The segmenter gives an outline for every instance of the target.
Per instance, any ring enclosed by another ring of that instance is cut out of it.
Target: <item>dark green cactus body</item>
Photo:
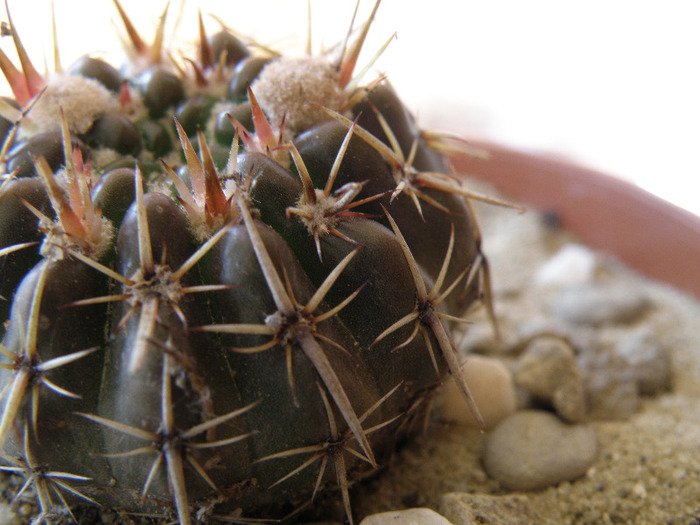
[[[12,314],[3,344],[18,356],[13,371],[3,371],[3,383],[16,380],[21,369],[29,372],[28,395],[31,401],[23,405],[14,421],[15,440],[11,447],[17,454],[22,452],[24,439],[30,440],[30,446],[37,460],[57,471],[78,472],[105,483],[109,480],[104,462],[100,459],[77,453],[77,443],[101,440],[94,426],[73,416],[76,411],[95,412],[101,381],[104,355],[102,350],[106,321],[106,310],[103,305],[71,306],[74,302],[103,295],[106,290],[106,278],[76,259],[42,260],[27,274],[14,296]],[[90,350],[91,352],[66,365],[41,371],[40,366],[53,360]],[[35,326],[31,310],[38,307],[38,322]],[[57,391],[54,386],[71,392],[70,396]],[[36,428],[24,426],[32,423],[36,419]]]
[[[6,161],[6,169],[8,173],[14,173],[16,178],[30,177],[35,175],[34,169],[31,159],[32,155],[40,155],[46,159],[52,169],[57,170],[65,163],[64,153],[62,143],[62,138],[60,132],[47,132],[36,135],[26,140],[18,141],[7,154]],[[73,147],[79,147],[82,154],[87,157],[89,149],[82,141],[77,138],[72,138]]]
[[[108,348],[99,407],[96,413],[109,419],[157,433],[163,430],[163,413],[161,404],[164,375],[164,352],[172,352],[175,370],[182,366],[191,372],[173,389],[173,414],[177,428],[186,429],[202,421],[211,407],[204,405],[206,383],[204,379],[208,366],[215,375],[217,364],[205,347],[196,348],[180,315],[192,323],[202,323],[195,297],[185,296],[172,301],[156,287],[151,291],[143,284],[144,294],[138,296],[138,290],[121,290],[133,294],[130,299],[119,303],[113,314],[111,340]],[[159,267],[168,271],[178,268],[194,250],[194,243],[189,234],[186,219],[178,206],[163,194],[151,193],[144,197],[143,204],[148,221],[152,252]],[[143,273],[145,281],[157,279],[156,271],[144,268],[140,257],[139,230],[136,206],[132,205],[124,218],[118,236],[116,270],[126,277]],[[142,456],[109,458],[109,463],[118,488],[133,489],[148,479],[152,461]],[[143,440],[109,428],[104,428],[105,449],[126,452],[148,444]],[[156,500],[167,501],[169,492],[166,471],[161,468],[148,491]],[[145,335],[138,325],[150,321],[154,325],[142,346],[138,340]],[[188,480],[195,495],[196,477]],[[187,276],[178,284],[188,286]]]
[[[451,282],[475,261],[478,250],[469,211],[461,197],[428,188],[422,191],[442,209],[433,204],[423,204],[419,211],[410,196],[402,194],[393,199],[388,195],[381,199],[363,205],[359,210],[377,216],[378,221],[389,226],[381,206],[386,206],[400,229],[419,264],[434,280],[438,275],[443,261],[439,255],[446,253],[450,230],[454,227],[457,249],[452,258],[447,276],[447,282]],[[336,188],[351,182],[366,183],[358,198],[391,192],[397,187],[390,164],[369,144],[356,135],[351,141],[336,179]],[[301,154],[315,184],[324,185],[335,159],[333,152],[337,152],[347,131],[346,127],[336,122],[328,122],[309,130],[298,137],[295,143]],[[458,312],[475,299],[456,292],[448,300]],[[406,121],[401,118],[396,126],[391,122],[392,129],[405,131]],[[431,162],[425,170],[441,172],[442,168]],[[411,140],[421,140],[417,132],[412,134]],[[411,149],[409,144],[406,153]]]
[[[167,109],[182,101],[185,97],[184,87],[180,79],[173,73],[158,66],[153,66],[141,74],[136,80],[135,86],[142,93],[144,105],[148,108],[150,116],[154,118],[162,117]]]
[[[281,341],[269,349],[249,354],[244,349],[266,342],[270,337],[236,335],[221,338],[222,348],[240,348],[239,352],[226,352],[231,369],[239,371],[234,378],[244,405],[258,401],[259,405],[246,416],[249,430],[267,434],[264,439],[252,439],[250,445],[251,460],[264,458],[282,451],[317,445],[329,439],[328,417],[322,398],[323,381],[299,344],[290,345],[291,363],[287,362],[285,342]],[[276,309],[244,226],[234,226],[212,252],[212,270],[221,282],[232,285],[233,289],[221,293],[217,305],[220,323],[264,323],[266,315],[273,313]],[[326,345],[326,355],[337,375],[342,379],[344,388],[359,410],[367,410],[380,395],[365,363],[360,360],[360,346],[338,318],[332,317],[314,327],[318,332],[347,350],[348,354]],[[275,254],[279,272],[285,272],[291,289],[299,304],[306,304],[316,290],[286,243],[275,233],[260,222],[259,231],[268,250]],[[280,484],[273,490],[261,490],[260,499],[270,505],[286,500],[303,503],[316,481],[316,470],[310,469]],[[299,457],[273,459],[253,464],[252,476],[264,487],[272,485],[300,465]],[[329,308],[321,304],[316,313],[321,313]]]
[[[94,79],[108,89],[116,93],[121,89],[122,82],[122,78],[118,70],[108,63],[100,59],[88,56],[83,56],[73,63],[68,73],[81,77]]]
[[[6,299],[0,301],[0,335],[5,333],[5,323],[9,317],[10,303],[8,299],[12,297],[23,276],[40,260],[39,245],[43,237],[38,228],[38,219],[22,201],[23,200],[41,212],[52,216],[53,212],[50,206],[48,196],[41,182],[34,178],[26,178],[12,181],[0,188],[0,220],[4,226],[0,230],[0,250],[10,250],[14,246],[26,245],[30,243],[37,243],[17,250],[0,259],[0,295]]]
[[[229,97],[237,102],[247,101],[247,97],[246,90],[248,85],[257,77],[260,72],[271,60],[269,57],[251,56],[239,62],[233,72],[229,88]]]
[[[137,156],[142,149],[142,142],[139,129],[127,118],[119,115],[105,114],[96,119],[87,134],[83,137],[86,143],[93,147],[103,147],[110,148],[121,154]]]
[[[255,52],[224,30],[209,39],[202,33],[198,60],[190,61],[192,71],[134,40],[142,64],[117,69],[98,59],[82,58],[55,82],[74,82],[81,96],[107,101],[96,109],[74,109],[71,114],[41,110],[57,120],[33,122],[31,110],[8,125],[0,192],[0,271],[3,411],[0,420],[1,467],[33,478],[44,519],[55,510],[57,490],[72,504],[79,500],[191,522],[195,513],[276,518],[306,506],[322,492],[339,492],[348,521],[352,519],[350,485],[385,465],[446,374],[458,372],[459,360],[447,327],[481,294],[483,261],[474,225],[459,182],[445,176],[446,164],[390,87],[381,84],[367,93],[349,86],[353,49],[337,63],[314,57],[285,65],[285,58]],[[274,96],[288,90],[310,97],[280,109]],[[268,77],[272,65],[281,71],[278,85]],[[17,86],[18,107],[30,103]]]

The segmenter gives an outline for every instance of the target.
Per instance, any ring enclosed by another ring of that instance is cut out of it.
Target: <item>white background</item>
[[[367,81],[378,71],[386,72],[423,127],[457,132],[467,137],[488,139],[516,147],[555,154],[629,180],[700,215],[700,195],[696,188],[700,173],[700,3],[693,0],[646,1],[642,0],[460,0],[383,0],[359,65],[364,65],[394,30],[398,34]],[[275,48],[304,50],[307,27],[306,0],[212,0],[190,1],[172,0],[167,36],[170,41],[177,12],[182,12],[177,41],[181,43],[196,32],[196,9],[201,6],[207,27],[213,31],[219,26],[207,13],[216,12],[228,25]],[[119,33],[123,34],[111,0],[55,0],[59,44],[64,67],[82,53],[92,50],[112,56],[120,48]],[[38,69],[53,69],[50,4],[48,0],[10,0],[11,15]],[[346,32],[355,0],[312,1],[313,46],[316,51],[339,41]],[[150,40],[164,1],[121,0],[145,39]],[[358,20],[365,20],[374,0],[363,0]],[[10,38],[5,37],[0,45],[14,59]]]

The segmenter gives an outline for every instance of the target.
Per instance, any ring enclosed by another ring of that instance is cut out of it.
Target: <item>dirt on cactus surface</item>
[[[700,320],[700,305],[695,299],[661,284],[650,282],[603,254],[596,254],[596,273],[591,278],[643,290],[651,305],[642,315],[624,324],[604,323],[591,329],[601,338],[613,339],[628,330],[651,327],[670,353],[672,368],[672,386],[667,392],[639,398],[639,404],[628,417],[609,420],[588,417],[583,423],[594,428],[598,438],[598,457],[582,478],[533,492],[513,492],[504,489],[486,474],[480,458],[485,436],[475,429],[441,423],[435,412],[425,432],[398,452],[389,470],[356,488],[352,494],[356,523],[369,514],[415,507],[429,507],[447,516],[454,525],[473,523],[518,523],[587,524],[591,523],[700,524],[700,338],[696,335]],[[533,284],[537,270],[564,246],[577,241],[553,225],[551,219],[530,211],[522,215],[510,209],[476,205],[484,238],[484,249],[492,265],[496,306],[504,341],[500,349],[492,341],[489,324],[483,311],[474,311],[463,346],[486,354],[500,355],[507,363],[520,337],[535,326],[561,328],[549,309],[558,286],[544,287]],[[92,510],[79,512],[79,523],[157,523],[149,519],[121,516],[113,512]],[[27,523],[36,506],[28,500],[13,507],[15,515],[7,504],[0,509],[1,523]],[[21,487],[22,479],[3,475],[0,488],[7,499]],[[460,519],[458,504],[455,511],[455,492],[473,501]],[[342,506],[335,505],[336,519],[342,522]],[[488,496],[487,503],[475,503],[480,495]],[[582,277],[571,275],[573,281]]]

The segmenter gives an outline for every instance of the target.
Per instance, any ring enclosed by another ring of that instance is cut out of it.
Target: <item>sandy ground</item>
[[[648,281],[602,255],[609,269],[607,277],[645,288],[655,306],[639,323],[649,325],[671,352],[673,376],[672,390],[654,398],[644,398],[638,411],[625,421],[588,421],[598,433],[599,451],[597,461],[582,479],[532,493],[513,493],[503,490],[484,471],[479,460],[484,437],[476,430],[434,422],[425,434],[399,453],[392,467],[385,475],[359,490],[354,502],[358,516],[400,508],[423,506],[444,511],[443,494],[454,492],[497,495],[504,506],[517,501],[517,512],[497,518],[486,512],[478,523],[504,523],[507,517],[520,516],[512,523],[545,523],[568,524],[600,523],[671,524],[700,524],[700,339],[697,328],[700,324],[700,305],[692,298],[666,286]],[[520,216],[508,210],[479,207],[487,254],[493,266],[497,308],[506,339],[527,316],[537,317],[544,311],[548,296],[530,293],[532,277],[538,266],[564,243],[574,240],[567,234],[542,226],[541,218],[534,211]]]

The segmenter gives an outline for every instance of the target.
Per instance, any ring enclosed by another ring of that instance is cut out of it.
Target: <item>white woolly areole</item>
[[[320,105],[338,111],[348,98],[339,85],[339,74],[334,66],[322,57],[280,57],[270,63],[263,69],[251,88],[261,107],[273,124],[279,126],[284,116],[287,128],[296,131],[302,131],[329,119],[328,115],[316,106]]]
[[[49,78],[45,91],[36,102],[27,115],[34,129],[45,131],[60,129],[61,119],[60,109],[63,108],[71,133],[79,134],[86,133],[99,115],[109,112],[119,111],[119,105],[115,95],[96,80],[64,74],[57,74]]]

